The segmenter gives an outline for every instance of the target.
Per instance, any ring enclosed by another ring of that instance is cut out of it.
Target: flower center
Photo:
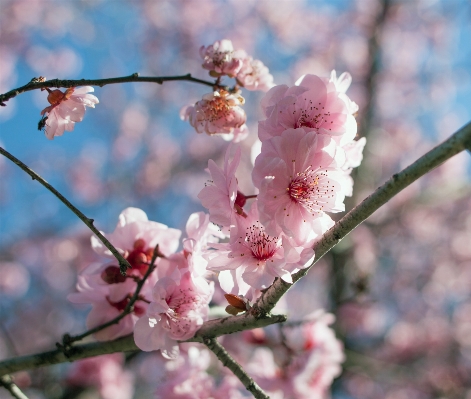
[[[251,251],[254,258],[260,261],[265,261],[272,257],[275,253],[277,249],[278,245],[278,237],[272,237],[265,233],[264,228],[259,225],[253,225],[248,227],[246,232],[245,241],[247,246]]]
[[[208,103],[207,108],[205,113],[209,121],[214,121],[226,117],[230,114],[230,106],[224,97],[220,97],[216,96],[215,98]]]
[[[133,269],[128,269],[128,276],[133,270],[137,270],[143,277],[148,269],[150,262],[152,258],[152,249],[145,249],[146,245],[145,240],[139,239],[134,242],[133,250],[128,253],[125,257],[131,265]]]
[[[323,210],[322,199],[329,195],[329,182],[322,179],[327,176],[325,172],[314,171],[309,167],[303,172],[298,172],[292,180],[286,190],[292,201],[300,204],[311,212],[318,212]]]
[[[217,51],[213,53],[213,57],[212,60],[214,65],[220,67],[231,60],[233,52],[232,51],[228,51],[220,52],[222,51]]]
[[[50,89],[46,88],[46,89],[49,93],[47,98],[48,102],[52,105],[57,105],[61,103],[63,101],[69,99],[73,92],[74,92],[74,88],[68,88],[65,92],[65,93],[60,90],[56,89],[51,91]]]
[[[320,102],[319,102],[317,107],[313,105],[312,101],[310,99],[307,108],[302,109],[301,113],[298,119],[295,123],[294,128],[298,128],[305,127],[312,129],[318,129],[326,122],[326,118],[330,116],[330,112],[324,112],[324,108]]]

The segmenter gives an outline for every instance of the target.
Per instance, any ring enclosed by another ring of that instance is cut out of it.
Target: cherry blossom
[[[212,284],[208,284],[204,278],[192,276],[191,272],[187,271],[182,276],[178,285],[171,277],[163,277],[156,283],[153,289],[153,298],[147,310],[147,315],[137,321],[134,332],[134,338],[137,346],[144,351],[161,350],[162,355],[167,358],[175,358],[179,353],[178,340],[190,339],[207,318],[209,309],[208,304],[212,297],[214,289]]]
[[[121,314],[128,304],[136,288],[136,281],[130,276],[122,276],[120,272],[119,267],[111,264],[91,264],[79,274],[77,284],[77,293],[72,293],[67,296],[68,300],[74,303],[91,304],[93,308],[88,315],[86,324],[89,329],[93,328],[109,321]],[[143,316],[148,305],[146,298],[151,298],[151,290],[156,281],[156,275],[152,274],[145,282],[139,298],[134,305],[132,312],[120,320],[118,324],[114,324],[94,334],[98,340],[105,340],[112,339],[132,333],[135,324],[139,317]]]
[[[272,352],[266,349],[257,349],[248,368],[254,375],[255,379],[261,387],[271,394],[272,393],[286,399],[300,399],[325,398],[334,378],[340,374],[341,370],[340,364],[344,361],[343,347],[340,341],[336,339],[333,331],[329,326],[335,320],[333,315],[319,311],[307,317],[305,322],[301,322],[298,327],[284,328],[285,338],[284,348],[280,346],[280,350]],[[289,347],[289,354],[285,349]],[[280,355],[285,352],[285,356]]]
[[[128,274],[138,272],[143,276],[146,272],[155,247],[158,243],[160,254],[167,256],[175,252],[178,247],[181,231],[176,229],[170,228],[163,224],[153,221],[149,221],[145,212],[137,208],[126,208],[119,216],[118,222],[114,232],[106,235],[107,239],[121,252],[131,265],[133,269],[128,269]],[[91,238],[92,247],[96,253],[112,258],[111,252],[93,235]]]
[[[209,215],[202,212],[197,212],[192,214],[191,214],[187,222],[186,227],[187,238],[183,239],[183,247],[185,252],[194,256],[197,254],[201,254],[207,247],[225,237],[225,236],[216,225],[210,222],[210,218]]]
[[[260,214],[260,221],[265,224],[268,234],[276,234],[281,230],[286,234],[295,238],[298,243],[303,243],[322,234],[334,224],[324,212],[340,212],[344,210],[345,187],[346,183],[344,173],[338,166],[345,164],[345,152],[337,146],[331,136],[319,134],[313,131],[306,133],[302,128],[285,130],[281,136],[274,137],[263,142],[261,152],[256,160],[252,175],[255,186],[260,189],[257,202]]]
[[[249,90],[254,90],[267,91],[274,86],[273,80],[273,76],[269,73],[269,69],[264,65],[262,61],[254,59],[243,50],[238,50],[235,55],[243,61],[242,66],[236,77],[238,84],[243,87]]]
[[[263,141],[275,136],[279,136],[285,130],[291,128],[302,128],[307,132],[314,131],[318,133],[332,135],[340,146],[353,140],[357,131],[356,121],[352,114],[353,105],[346,103],[346,94],[338,91],[335,83],[314,75],[305,75],[298,80],[293,88],[285,85],[276,86],[269,90],[261,102],[262,107],[267,119],[259,122],[259,139]],[[345,84],[336,83],[343,90]]]
[[[254,202],[247,216],[236,220],[236,227],[231,230],[230,241],[226,244],[213,244],[217,251],[208,255],[210,259],[208,269],[218,271],[232,271],[237,270],[235,279],[243,281],[233,281],[233,285],[263,289],[268,287],[273,281],[275,277],[280,277],[287,282],[292,283],[291,273],[295,272],[302,268],[306,267],[308,262],[313,258],[314,253],[308,242],[305,246],[295,244],[292,239],[285,235],[271,236],[266,233],[263,225],[259,222],[256,202]],[[235,293],[228,289],[227,282],[221,286],[229,292]],[[243,289],[235,294],[247,295]],[[231,278],[226,272],[225,277]]]
[[[232,93],[222,90],[204,95],[202,100],[198,101],[194,106],[187,106],[181,110],[180,115],[182,120],[188,120],[198,133],[206,133],[209,135],[220,134],[228,137],[235,142],[241,141],[249,133],[246,124],[246,116],[245,111],[239,106],[244,104],[245,100],[239,93]]]
[[[342,73],[337,79],[336,70],[332,70],[329,82],[332,82],[335,86],[337,91],[340,98],[346,103],[348,112],[353,115],[358,111],[358,105],[353,101],[345,94],[347,90],[351,85],[352,79],[351,75],[347,72]]]
[[[241,152],[240,147],[237,147],[232,161],[230,161],[230,146],[226,151],[224,163],[224,169],[219,168],[213,160],[208,160],[208,170],[211,175],[211,180],[200,192],[198,196],[203,206],[209,210],[211,221],[224,227],[228,227],[233,224],[233,221],[236,215],[244,215],[243,207],[246,201],[246,196],[239,191],[237,180],[235,173],[240,162]]]
[[[83,270],[78,277],[77,287],[78,293],[69,294],[68,299],[75,303],[87,303],[92,304],[92,309],[87,318],[87,328],[93,328],[107,322],[122,313],[130,301],[137,287],[137,281],[143,278],[148,270],[153,255],[154,249],[157,244],[160,257],[155,260],[156,269],[147,278],[131,313],[122,318],[120,322],[100,331],[95,334],[96,338],[100,340],[111,339],[131,333],[137,320],[145,314],[153,286],[159,278],[169,275],[180,277],[180,269],[189,267],[185,260],[179,264],[171,263],[162,257],[171,255],[177,249],[181,232],[159,223],[148,220],[147,216],[142,210],[135,208],[127,208],[119,216],[119,220],[115,231],[107,236],[110,242],[120,251],[133,268],[127,270],[126,276],[122,276],[119,268],[114,262],[103,264],[92,264]],[[99,254],[114,259],[110,252],[94,235],[91,240],[93,249]],[[162,265],[158,262],[166,260]]]
[[[204,61],[202,67],[210,71],[211,76],[217,77],[222,75],[226,75],[233,77],[237,74],[243,65],[243,61],[238,57],[234,57],[234,50],[232,42],[229,40],[226,39],[217,41],[213,44],[206,47],[202,46],[200,49],[200,55]]]
[[[98,390],[101,398],[106,399],[132,399],[134,391],[134,379],[132,373],[124,370],[124,354],[115,353],[111,354],[88,358],[74,362],[66,378],[68,383],[75,386],[95,386]]]
[[[97,97],[87,93],[95,91],[91,85],[77,88],[69,88],[64,92],[57,89],[54,90],[46,89],[49,93],[47,100],[51,105],[42,110],[40,114],[44,116],[39,125],[45,128],[45,133],[47,138],[51,140],[56,136],[61,136],[66,131],[72,131],[76,122],[82,121],[86,110],[86,106],[94,108],[99,101]]]

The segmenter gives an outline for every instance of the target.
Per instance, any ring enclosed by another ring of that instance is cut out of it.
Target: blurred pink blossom
[[[334,320],[333,315],[319,311],[306,317],[306,321],[298,326],[285,328],[286,341],[285,346],[289,348],[291,356],[287,358],[280,357],[281,351],[269,351],[265,349],[257,349],[249,368],[255,379],[263,389],[277,394],[286,399],[323,399],[327,397],[329,388],[334,378],[340,374],[341,370],[340,364],[344,361],[343,346],[341,342],[337,340],[333,331],[329,326]]]
[[[274,86],[273,80],[273,76],[269,73],[269,69],[264,65],[262,61],[255,59],[247,54],[244,50],[239,50],[235,53],[237,57],[242,59],[243,64],[236,77],[237,81],[239,85],[249,90],[255,91],[253,90],[267,91]]]
[[[61,136],[66,131],[72,131],[76,122],[82,121],[86,110],[86,106],[94,108],[99,101],[96,96],[87,93],[95,91],[90,85],[78,88],[68,88],[65,93],[58,89],[54,90],[46,89],[49,93],[47,100],[51,105],[41,111],[41,115],[45,115],[40,123],[44,123],[46,137],[51,140],[56,136]]]
[[[66,378],[67,383],[78,386],[93,386],[97,388],[102,399],[132,399],[134,391],[134,379],[132,373],[124,370],[124,355],[120,353],[105,355],[85,359],[74,362]]]

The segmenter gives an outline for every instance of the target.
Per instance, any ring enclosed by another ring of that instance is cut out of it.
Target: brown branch
[[[215,338],[209,338],[205,339],[203,343],[215,354],[225,367],[229,368],[234,374],[242,383],[247,390],[252,393],[253,396],[258,399],[270,399],[269,397],[255,382],[244,370],[241,365],[234,360],[224,348]]]
[[[0,146],[0,153],[10,160],[32,177],[32,179],[37,181],[51,192],[75,214],[98,238],[104,245],[112,253],[119,263],[121,273],[125,274],[126,270],[132,266],[129,263],[117,250],[93,224],[95,220],[88,218],[50,184],[40,176],[21,161],[12,155]]]
[[[96,356],[118,352],[138,351],[140,349],[135,345],[133,334],[110,341],[89,343],[80,345],[73,345],[68,349],[67,354],[61,349],[29,355],[17,357],[10,359],[0,361],[0,375],[11,373],[22,370],[33,369],[45,366],[63,363]],[[196,342],[203,343],[204,338],[213,338],[233,332],[242,331],[255,328],[262,328],[272,324],[279,323],[286,321],[286,315],[271,315],[260,318],[257,318],[247,313],[243,315],[235,316],[212,320],[205,322],[200,330],[198,330],[194,337],[184,342]]]
[[[79,86],[97,86],[102,87],[106,85],[134,82],[148,82],[162,84],[167,81],[188,81],[201,84],[212,87],[217,86],[222,88],[226,87],[209,81],[195,78],[189,74],[177,76],[147,77],[140,77],[138,72],[128,76],[102,79],[89,79],[69,80],[51,79],[53,80],[42,81],[38,78],[34,78],[27,84],[0,95],[0,106],[6,106],[5,102],[14,97],[25,92],[52,87],[61,88],[67,88]]]

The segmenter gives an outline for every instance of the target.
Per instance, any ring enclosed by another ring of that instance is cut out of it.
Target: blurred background
[[[268,66],[277,84],[292,85],[304,73],[328,76],[332,69],[351,72],[353,83],[347,94],[359,105],[359,136],[367,138],[363,164],[355,173],[354,196],[346,202],[349,210],[390,177],[471,120],[471,3],[467,0],[285,0],[169,1],[81,0],[0,0],[0,93],[6,92],[39,76],[66,79],[118,77],[133,74],[160,76],[186,74],[208,80],[208,73],[201,68],[199,47],[226,38]],[[463,152],[402,192],[346,238],[322,260],[286,299],[290,317],[297,318],[321,307],[336,315],[335,331],[344,342],[347,356],[342,375],[335,381],[331,397],[344,399],[459,399],[471,399],[471,155]],[[151,219],[182,230],[190,213],[203,210],[196,196],[208,178],[204,170],[210,157],[220,164],[227,143],[219,138],[197,135],[188,123],[179,119],[180,108],[201,98],[209,89],[189,82],[169,82],[164,84],[132,83],[94,88],[100,101],[71,132],[50,142],[37,128],[41,110],[47,106],[47,93],[39,91],[22,94],[0,108],[0,144],[55,186],[104,231],[112,232],[120,212],[129,205],[143,209]],[[65,297],[74,290],[77,272],[96,259],[89,247],[90,233],[63,204],[6,159],[0,158],[0,359],[52,349],[63,334],[83,332],[86,309],[71,306]],[[33,398],[99,398],[93,389],[71,393],[65,382],[68,364],[17,375],[17,380]],[[263,93],[244,91],[250,136],[242,145],[245,152],[238,177],[245,194],[250,194],[250,150],[257,137],[257,121],[263,118],[259,105]],[[150,398],[155,388],[143,368],[135,367],[134,398]],[[10,395],[0,391],[0,399]]]

